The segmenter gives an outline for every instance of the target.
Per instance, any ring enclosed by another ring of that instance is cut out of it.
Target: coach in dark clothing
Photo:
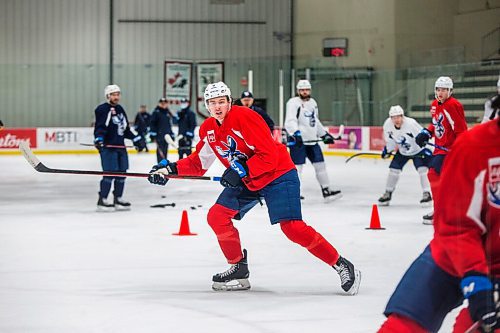
[[[249,91],[243,91],[241,95],[240,101],[242,106],[245,106],[253,110],[259,114],[263,118],[270,129],[271,133],[273,132],[275,124],[274,122],[264,109],[260,108],[260,107],[253,104],[254,102],[253,94]]]
[[[141,105],[139,111],[136,115],[134,122],[134,128],[137,133],[143,137],[146,138],[147,135],[150,129],[150,127],[151,115],[147,112],[147,108],[146,105]],[[146,146],[146,151],[149,151],[147,147]]]
[[[190,109],[190,105],[189,100],[183,98],[180,103],[181,109],[178,111],[177,116],[173,122],[178,124],[178,147],[179,159],[181,159],[185,156],[189,156],[192,151],[192,144],[194,137],[194,133],[196,125],[196,116],[194,112]]]
[[[162,160],[167,158],[168,148],[168,144],[165,138],[165,135],[170,135],[173,139],[172,124],[172,116],[168,107],[168,103],[165,98],[161,98],[158,103],[158,106],[153,110],[151,118],[150,127],[150,137],[152,141],[156,141],[157,145],[157,161],[159,162]]]

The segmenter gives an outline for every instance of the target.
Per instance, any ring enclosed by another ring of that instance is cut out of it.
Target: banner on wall
[[[0,133],[0,149],[18,149],[21,142],[27,142],[31,148],[37,148],[37,139],[36,128],[12,129],[4,128]]]
[[[224,81],[224,62],[206,62],[198,63],[196,69],[197,96],[197,107],[196,112],[205,118],[209,118],[209,113],[205,106],[204,101],[204,90],[208,84],[220,81]]]
[[[81,128],[37,128],[37,137],[38,147],[36,148],[43,149],[55,150],[64,149],[76,150],[95,149],[91,146],[82,146],[81,143],[88,144],[92,144],[94,139],[93,128],[79,127]]]
[[[383,128],[381,127],[371,127],[369,128],[370,132],[370,142],[369,149],[371,150],[375,150],[379,151],[383,150],[384,147],[386,143],[385,142],[383,132]]]
[[[363,149],[363,143],[362,126],[344,126],[344,132],[340,140],[335,140],[335,143],[327,146],[333,149],[346,149],[359,150]],[[339,130],[339,126],[329,126],[328,128],[329,132],[335,137]]]
[[[192,75],[192,71],[193,63],[185,61],[174,61],[166,60],[164,64],[164,89],[163,94],[170,104],[168,108],[172,111],[177,111],[180,107],[180,100],[184,98],[189,100],[191,99]]]

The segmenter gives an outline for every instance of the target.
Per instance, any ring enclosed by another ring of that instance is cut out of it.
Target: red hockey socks
[[[407,317],[402,316],[395,314],[391,314],[386,320],[378,331],[377,333],[427,333],[429,332],[422,327],[411,319]]]
[[[471,318],[469,313],[468,308],[463,308],[456,317],[452,332],[455,333],[461,333],[468,332],[469,330],[474,324],[473,320]],[[481,332],[479,328],[477,329],[470,332],[472,333],[479,333]]]
[[[230,209],[219,204],[216,204],[210,208],[207,217],[208,223],[215,233],[222,251],[229,264],[234,264],[241,260],[243,256],[242,253],[240,239],[238,230],[233,225],[231,220],[238,212],[238,211]]]
[[[337,263],[339,256],[337,251],[322,235],[315,231],[312,227],[307,225],[303,220],[293,220],[289,221],[281,222],[280,225],[283,232],[290,240],[304,247],[315,256],[329,265],[332,266]]]

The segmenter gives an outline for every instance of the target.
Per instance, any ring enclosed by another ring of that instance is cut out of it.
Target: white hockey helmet
[[[404,116],[404,112],[403,108],[399,105],[394,105],[396,106],[391,106],[389,111],[389,115],[390,117],[397,116]]]
[[[438,78],[435,83],[435,91],[438,88],[447,88],[449,91],[448,99],[452,94],[453,86],[453,82],[451,78],[446,76],[442,76]],[[436,92],[435,93],[435,97],[437,100],[437,96]]]
[[[105,99],[107,100],[109,95],[113,93],[120,92],[121,92],[120,86],[112,84],[114,85],[109,85],[105,87],[104,92]]]
[[[311,89],[311,83],[307,80],[299,80],[296,86],[297,91],[298,90],[303,89]]]
[[[204,99],[205,105],[208,111],[209,111],[208,102],[208,100],[219,97],[227,96],[229,100],[230,104],[232,100],[231,96],[231,92],[229,88],[224,82],[220,81],[218,82],[209,84],[206,88],[204,92]]]

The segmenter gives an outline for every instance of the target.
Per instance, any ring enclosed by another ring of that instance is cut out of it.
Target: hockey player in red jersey
[[[434,237],[424,251],[413,263],[403,277],[389,301],[384,314],[389,317],[378,332],[437,332],[448,312],[462,304],[464,298],[468,300],[468,308],[461,312],[454,328],[454,333],[462,333],[468,330],[474,322],[479,322],[481,332],[492,332],[500,327],[498,318],[500,304],[497,298],[500,276],[500,118],[476,127],[460,136],[454,145],[448,157],[441,176],[441,188],[435,199],[435,212]]]
[[[428,177],[431,185],[431,189],[434,197],[439,188],[439,177],[443,163],[447,153],[450,149],[457,137],[459,135],[467,130],[467,124],[465,118],[463,107],[459,101],[452,97],[453,85],[453,81],[448,77],[439,77],[435,83],[435,100],[432,102],[430,110],[432,121],[428,128],[424,128],[417,136],[415,140],[419,146],[424,147],[433,136],[436,145],[445,149],[436,148],[429,166]],[[433,211],[423,217],[423,224],[433,224]]]
[[[214,275],[212,288],[217,291],[250,289],[250,284],[246,250],[241,247],[239,234],[232,221],[240,219],[263,198],[266,202],[271,224],[279,224],[283,232],[290,240],[303,246],[311,253],[335,269],[340,276],[342,289],[347,293],[353,295],[358,291],[361,275],[351,262],[340,256],[335,248],[321,235],[302,220],[300,197],[300,186],[297,172],[285,146],[274,141],[265,122],[259,114],[245,107],[239,106],[231,106],[231,91],[222,81],[207,86],[204,95],[206,105],[211,115],[201,126],[199,131],[200,139],[193,154],[175,163],[164,160],[152,168],[149,181],[156,184],[165,185],[168,179],[164,174],[195,175],[203,175],[217,157],[226,168],[221,178],[221,183],[225,188],[208,212],[207,220],[217,237],[221,249],[230,266],[229,270]]]

